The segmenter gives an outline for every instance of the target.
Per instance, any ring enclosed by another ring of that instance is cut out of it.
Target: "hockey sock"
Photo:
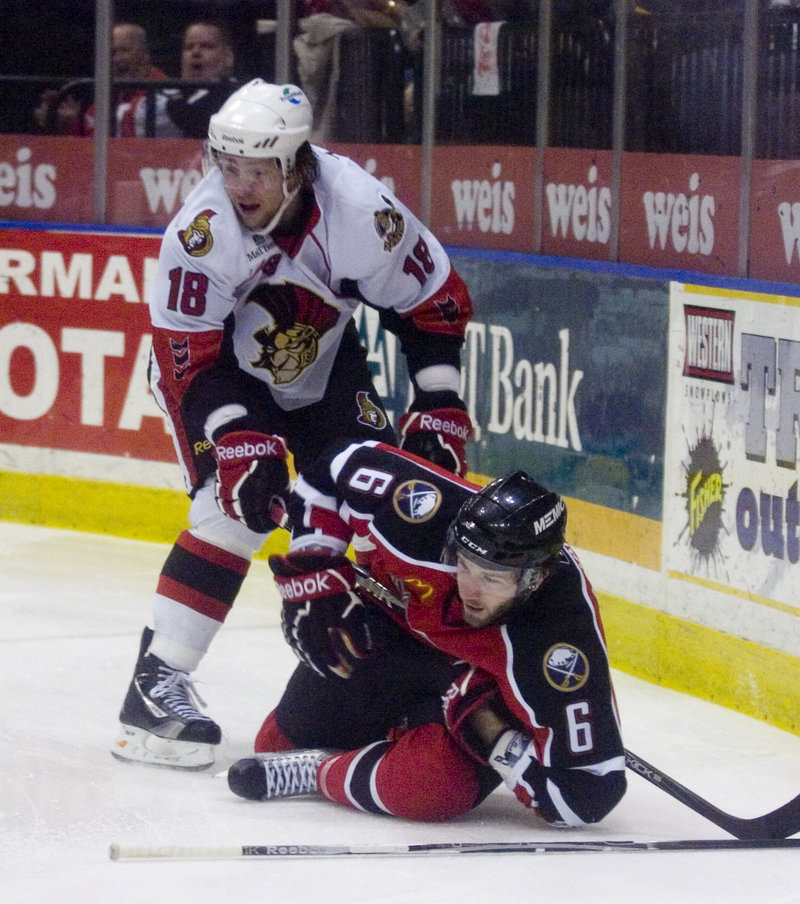
[[[282,733],[277,724],[274,711],[266,717],[256,737],[254,744],[254,750],[256,753],[265,752],[275,752],[295,749],[297,745],[293,743]]]
[[[170,551],[159,578],[153,606],[155,636],[150,648],[153,653],[173,667],[191,672],[197,665],[230,611],[250,566],[250,561],[198,538],[188,531],[183,531]]]
[[[324,762],[318,772],[319,791],[328,799],[369,812],[383,813],[414,820],[435,821],[447,819],[468,812],[475,804],[480,790],[474,764],[466,754],[460,750],[441,725],[432,723],[409,730],[396,742],[382,741],[352,752],[332,757]]]

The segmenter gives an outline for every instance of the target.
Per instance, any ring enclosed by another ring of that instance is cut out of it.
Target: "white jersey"
[[[196,186],[166,230],[150,298],[152,326],[175,335],[227,330],[239,368],[267,385],[276,402],[287,412],[317,401],[323,396],[342,334],[362,298],[377,309],[391,309],[401,316],[418,319],[422,329],[434,333],[461,333],[472,310],[466,290],[451,269],[447,255],[437,239],[386,187],[349,159],[315,147],[321,170],[313,185],[316,204],[303,234],[283,238],[247,229],[239,220],[216,168]]]

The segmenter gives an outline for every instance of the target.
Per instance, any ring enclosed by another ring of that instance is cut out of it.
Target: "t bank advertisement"
[[[672,577],[684,577],[757,602],[777,601],[779,607],[800,608],[797,585],[800,551],[798,491],[798,430],[800,415],[800,299],[671,284],[670,311],[667,421],[664,480],[664,562]]]

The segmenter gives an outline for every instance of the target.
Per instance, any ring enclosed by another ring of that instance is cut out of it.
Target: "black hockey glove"
[[[217,465],[215,492],[218,505],[223,513],[258,533],[268,533],[281,523],[281,518],[285,513],[290,486],[286,443],[282,437],[251,430],[238,430],[224,435],[215,441],[213,452]]]
[[[400,417],[399,426],[400,448],[417,455],[462,477],[467,474],[466,445],[473,433],[472,422],[462,402],[454,392],[442,392],[430,393],[418,392],[411,410]]]
[[[349,678],[356,661],[370,656],[376,649],[376,641],[370,627],[370,606],[366,606],[354,591],[356,575],[351,562],[346,556],[296,552],[286,556],[272,555],[268,559],[282,602],[282,627],[285,638],[300,660],[324,677],[331,673],[341,678]]]

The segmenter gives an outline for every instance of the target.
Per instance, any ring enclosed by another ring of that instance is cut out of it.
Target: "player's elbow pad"
[[[545,769],[541,790],[537,797],[539,811],[546,822],[577,826],[599,822],[607,816],[621,800],[626,791],[627,781],[624,770],[619,770],[600,775],[572,768],[557,775]]]

